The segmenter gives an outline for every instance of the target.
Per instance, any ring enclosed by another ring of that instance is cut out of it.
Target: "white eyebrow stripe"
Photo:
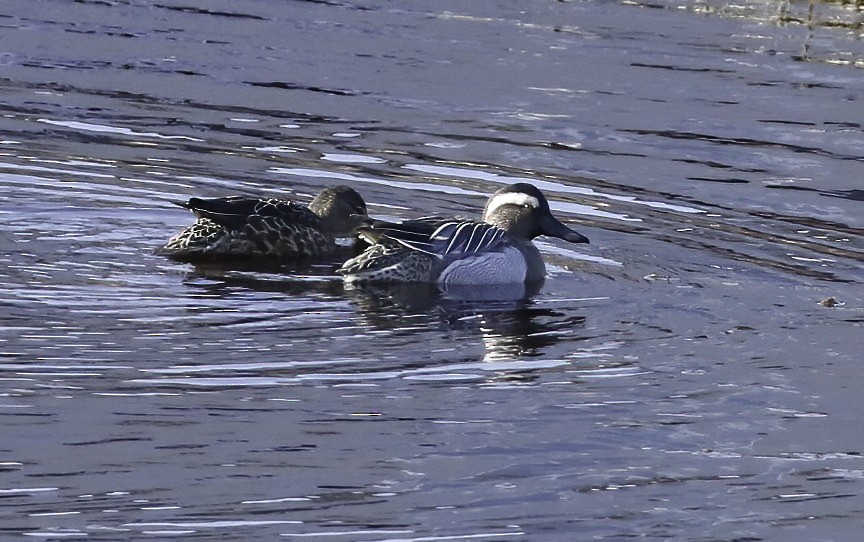
[[[521,192],[509,192],[507,193],[499,194],[493,197],[486,210],[485,216],[492,215],[499,207],[506,205],[529,206],[536,209],[540,207],[540,203],[537,198]]]

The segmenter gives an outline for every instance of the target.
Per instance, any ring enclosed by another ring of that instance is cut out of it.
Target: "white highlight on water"
[[[79,130],[112,133],[142,137],[147,137],[163,139],[179,139],[200,142],[205,141],[197,138],[179,135],[165,135],[154,132],[137,132],[127,128],[117,127],[73,121],[59,121],[48,119],[40,119],[36,121],[53,125],[65,127]]]

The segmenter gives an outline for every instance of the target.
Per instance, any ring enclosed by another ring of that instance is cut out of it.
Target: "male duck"
[[[328,254],[336,249],[335,238],[349,236],[361,225],[369,221],[365,202],[356,191],[346,186],[326,188],[306,207],[289,200],[273,198],[261,199],[242,196],[232,196],[212,199],[190,198],[188,202],[176,204],[190,210],[198,217],[196,222],[171,238],[157,253],[179,260],[199,260],[242,257],[284,259],[304,258]]]
[[[374,244],[358,256],[345,262],[339,271],[347,282],[429,282],[447,285],[513,284],[538,281],[545,276],[545,266],[539,251],[531,242],[536,236],[545,235],[559,238],[574,243],[588,243],[589,239],[567,227],[552,215],[548,202],[539,189],[528,183],[519,183],[504,187],[493,194],[486,203],[482,222],[425,218],[407,221],[400,224],[375,223],[360,230],[360,236]]]

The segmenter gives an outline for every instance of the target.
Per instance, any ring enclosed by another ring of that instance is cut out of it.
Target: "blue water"
[[[83,2],[11,0],[0,14],[0,467],[0,538],[402,541],[465,540],[855,540],[864,526],[864,404],[859,389],[864,316],[862,44],[855,6],[777,2],[483,2]],[[539,239],[549,273],[541,289],[515,302],[454,301],[419,287],[347,288],[335,272],[339,258],[260,269],[231,265],[192,266],[161,259],[152,251],[192,219],[169,201],[231,194],[282,195],[306,201],[328,184],[348,184],[363,194],[374,217],[400,219],[430,214],[478,216],[487,195],[511,182],[531,182],[544,190],[557,217],[592,240],[589,246]]]

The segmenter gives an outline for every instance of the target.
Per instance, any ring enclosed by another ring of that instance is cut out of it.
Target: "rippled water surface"
[[[6,0],[0,13],[0,435],[0,538],[403,541],[464,540],[854,540],[864,530],[864,400],[860,391],[864,345],[864,90],[861,12],[852,5],[775,2],[375,2]],[[529,181],[545,191],[557,216],[592,240],[589,246],[540,239],[549,274],[542,289],[517,302],[462,302],[417,287],[347,289],[335,272],[341,258],[268,269],[172,263],[152,251],[192,218],[169,201],[230,194],[287,195],[306,202],[325,185],[349,184],[365,196],[373,216],[397,220],[427,214],[478,216],[487,195],[506,183]]]

